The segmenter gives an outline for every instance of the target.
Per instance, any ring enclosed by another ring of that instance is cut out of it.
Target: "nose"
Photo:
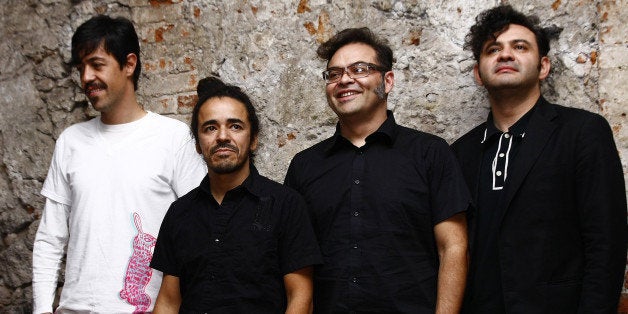
[[[80,71],[80,77],[81,81],[83,84],[84,85],[87,83],[92,82],[95,78],[94,72],[91,68],[90,66],[84,66]]]
[[[217,134],[217,141],[221,142],[228,142],[230,141],[228,133],[228,129],[226,127],[222,127],[218,129]]]
[[[355,80],[348,74],[350,73],[346,70],[348,69],[344,69],[342,76],[340,78],[339,83],[344,84],[346,84],[350,82],[352,82]]]
[[[509,47],[507,46],[505,47],[499,51],[498,60],[501,61],[509,61],[513,60],[513,58],[512,49]]]

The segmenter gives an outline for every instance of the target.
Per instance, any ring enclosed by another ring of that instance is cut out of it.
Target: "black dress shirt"
[[[315,281],[314,308],[316,313],[348,312],[363,313],[433,313],[436,300],[436,290],[439,261],[433,230],[435,225],[467,209],[470,202],[470,196],[453,153],[445,141],[435,136],[397,125],[390,111],[388,117],[376,132],[367,137],[364,147],[355,147],[337,131],[334,136],[296,155],[289,168],[285,183],[300,192],[305,198],[322,252],[324,264],[315,268]]]
[[[242,185],[226,193],[222,204],[217,204],[211,193],[209,179],[207,175],[198,187],[173,203],[164,218],[154,251],[151,267],[179,278],[182,298],[181,312],[236,313],[284,313],[286,306],[286,296],[282,276],[300,269],[321,262],[320,252],[313,233],[303,200],[298,193],[262,176],[251,165],[251,173]]]

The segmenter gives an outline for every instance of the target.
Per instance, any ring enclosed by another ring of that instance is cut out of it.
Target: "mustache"
[[[103,83],[97,82],[94,82],[85,84],[83,89],[84,91],[88,91],[91,89],[106,89],[107,87],[107,85]]]
[[[237,152],[238,150],[238,148],[236,146],[229,143],[221,143],[211,148],[210,153],[214,154],[217,150],[225,148],[230,149]]]

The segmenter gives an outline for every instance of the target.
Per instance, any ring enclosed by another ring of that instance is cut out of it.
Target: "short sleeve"
[[[427,156],[429,167],[430,203],[432,211],[433,223],[435,225],[449,218],[458,213],[465,212],[471,204],[471,197],[466,184],[459,164],[450,146],[443,139],[438,139],[431,144],[428,149]]]

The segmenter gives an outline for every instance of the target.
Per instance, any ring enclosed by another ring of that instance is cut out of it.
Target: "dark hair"
[[[391,71],[394,60],[392,49],[388,46],[387,42],[379,38],[367,27],[362,28],[351,28],[345,29],[339,32],[330,39],[319,46],[316,52],[319,57],[329,62],[329,61],[338,50],[346,45],[354,43],[362,43],[372,47],[376,52],[378,64],[384,67],[386,71]]]
[[[71,51],[71,63],[75,66],[81,64],[82,58],[96,50],[102,44],[104,50],[115,58],[119,64],[121,69],[127,63],[127,55],[133,52],[137,57],[137,62],[133,76],[134,89],[137,90],[139,77],[141,72],[140,50],[138,37],[134,27],[131,21],[122,17],[112,18],[105,15],[97,15],[80,25],[77,29],[72,38]]]
[[[190,127],[196,143],[199,144],[198,135],[198,126],[199,124],[198,117],[200,109],[205,102],[211,98],[224,97],[228,97],[243,103],[246,109],[249,122],[251,126],[251,141],[259,134],[259,120],[254,107],[249,97],[238,87],[234,85],[225,84],[219,79],[215,77],[207,77],[200,80],[197,87],[198,100],[193,110]]]
[[[494,39],[507,29],[510,24],[514,24],[522,26],[534,33],[539,51],[539,57],[547,56],[550,49],[550,31],[542,28],[538,25],[540,20],[536,15],[526,15],[514,9],[509,5],[501,5],[482,12],[476,18],[476,24],[471,27],[468,34],[466,35],[464,48],[472,51],[476,61],[479,61],[482,49],[487,40]]]

